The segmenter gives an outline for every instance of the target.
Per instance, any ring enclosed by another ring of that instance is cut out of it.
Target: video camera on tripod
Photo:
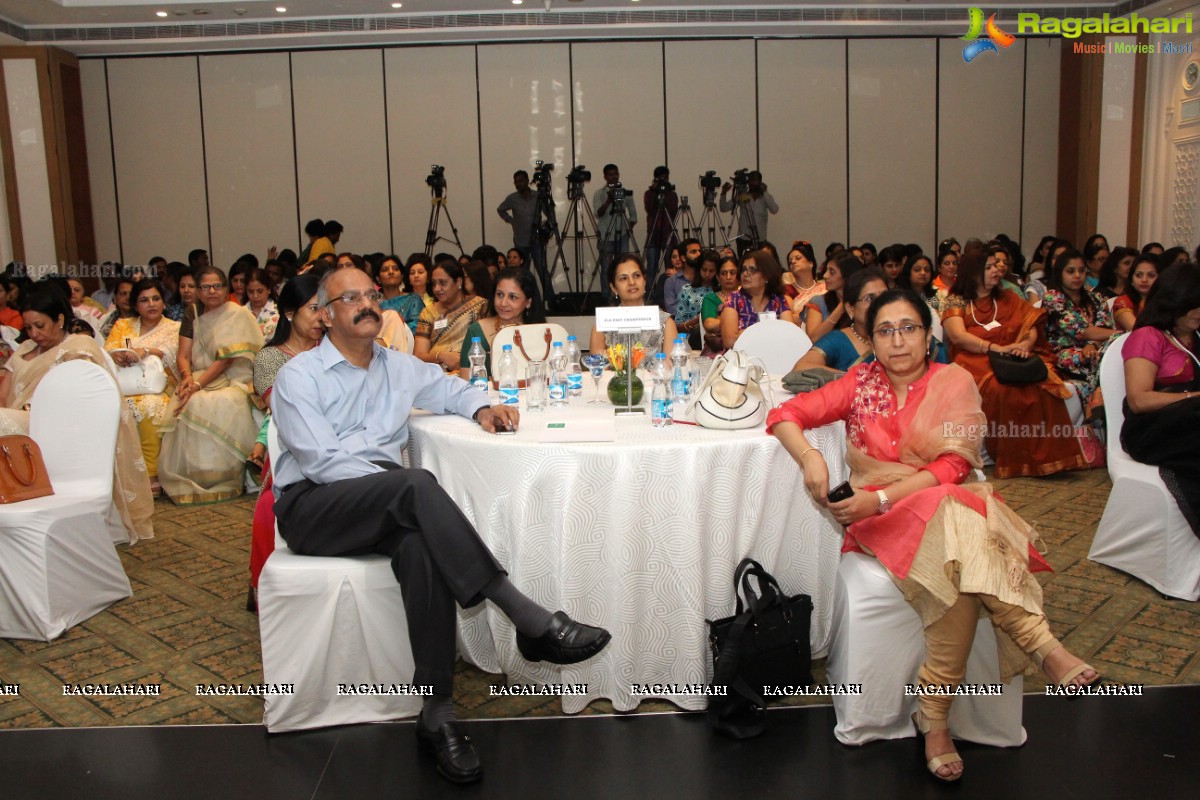
[[[568,187],[568,198],[571,199],[582,195],[583,189],[583,185],[592,179],[592,173],[583,165],[575,165],[567,175]]]
[[[435,196],[440,197],[446,189],[445,166],[435,164],[431,166],[431,174],[425,178],[426,184],[430,187]]]
[[[722,182],[715,170],[709,170],[699,177],[698,183],[703,193],[703,202],[706,207],[714,204],[717,192],[720,187]]]
[[[734,194],[739,196],[748,194],[749,190],[749,168],[743,168],[735,171],[731,179],[733,187]]]
[[[549,194],[551,186],[551,173],[554,168],[554,164],[547,164],[540,160],[535,160],[534,165],[534,170],[531,182],[536,186],[540,194]]]

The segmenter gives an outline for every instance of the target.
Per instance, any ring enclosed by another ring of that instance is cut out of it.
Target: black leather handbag
[[[1007,385],[1026,385],[1040,383],[1048,379],[1048,371],[1044,362],[1040,357],[1033,355],[1023,358],[1006,353],[989,351],[988,356],[990,364],[997,380],[1001,383]]]
[[[764,686],[809,686],[812,682],[809,631],[813,605],[809,595],[786,596],[775,578],[756,561],[746,557],[738,565],[734,577],[736,612],[733,616],[707,622],[713,658],[713,693],[709,696],[708,721],[717,732],[734,739],[747,739],[761,734],[765,727],[765,707]],[[757,578],[758,590],[756,594],[750,579]]]

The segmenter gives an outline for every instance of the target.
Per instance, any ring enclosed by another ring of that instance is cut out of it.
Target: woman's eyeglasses
[[[918,331],[925,329],[923,325],[907,324],[902,326],[892,327],[885,327],[879,328],[874,331],[874,336],[885,339],[893,338],[899,332],[904,339],[912,338]]]

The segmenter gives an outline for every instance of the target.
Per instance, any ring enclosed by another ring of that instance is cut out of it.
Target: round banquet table
[[[587,684],[586,693],[562,696],[563,711],[577,713],[593,699],[608,698],[617,710],[630,710],[649,697],[664,698],[687,710],[704,709],[707,700],[688,688],[712,679],[706,622],[734,613],[733,572],[742,557],[752,556],[774,574],[787,594],[808,593],[813,599],[811,642],[814,656],[825,654],[829,640],[833,590],[843,536],[841,528],[808,497],[797,465],[765,428],[726,432],[679,424],[657,430],[647,416],[615,418],[615,442],[551,443],[540,441],[543,424],[557,420],[613,419],[612,405],[585,403],[592,395],[590,385],[566,407],[528,414],[522,391],[520,431],[509,436],[491,435],[466,418],[417,413],[410,418],[410,465],[430,470],[475,525],[515,584],[539,603],[612,631],[612,641],[600,655],[582,664],[564,667],[526,662],[515,648],[515,628],[488,602],[458,613],[460,655],[485,671],[506,674],[512,684]],[[808,433],[829,462],[832,486],[845,479],[843,424],[835,423]]]

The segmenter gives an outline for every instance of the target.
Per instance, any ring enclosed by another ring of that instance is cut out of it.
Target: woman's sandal
[[[1097,673],[1094,679],[1082,684],[1077,684],[1081,687],[1097,687],[1103,684],[1103,679],[1099,671],[1090,665],[1081,661],[1078,665],[1070,669],[1056,681],[1048,677],[1047,684],[1059,687],[1065,687],[1073,685],[1073,680],[1088,670]],[[1031,657],[1037,667],[1045,674],[1044,661],[1051,653],[1058,651],[1060,645],[1045,653],[1035,652]]]
[[[262,457],[251,455],[245,459],[245,467],[253,476],[257,477],[261,476],[263,470],[264,462]]]
[[[963,759],[956,751],[952,750],[950,752],[939,755],[930,760],[926,764],[927,769],[934,777],[946,782],[953,782],[963,777],[961,772],[947,776],[938,773],[937,769],[957,762],[962,763]],[[922,737],[919,743],[921,748],[922,758],[924,758],[924,736],[932,731],[948,730],[948,724],[946,720],[929,720],[919,709],[911,716],[915,726]]]

